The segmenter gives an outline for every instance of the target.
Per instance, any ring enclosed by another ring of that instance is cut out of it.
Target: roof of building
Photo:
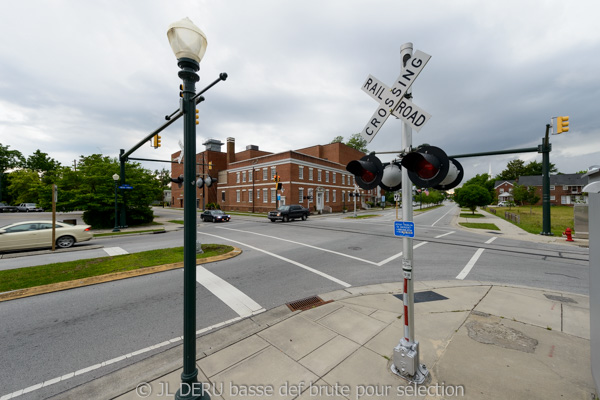
[[[495,189],[505,183],[507,183],[511,185],[511,186],[514,185],[515,180],[497,180],[499,181],[495,181],[494,185],[494,189]]]

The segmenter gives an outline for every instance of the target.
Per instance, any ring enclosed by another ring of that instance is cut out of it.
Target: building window
[[[308,197],[312,197],[313,195],[313,189],[308,189]],[[310,203],[310,200],[309,201]]]
[[[332,172],[332,181],[335,185],[336,181],[336,173],[334,172]]]
[[[263,203],[267,203],[268,201],[268,189],[263,189]]]
[[[303,204],[304,190],[303,188],[299,188],[299,202]]]
[[[551,195],[550,197],[550,201],[555,201],[555,195]]]
[[[329,171],[326,171],[325,174],[325,182],[329,182]]]
[[[257,200],[260,199],[260,189],[257,189],[256,191],[256,195],[258,196],[256,196]]]
[[[553,191],[555,190],[555,185],[550,185],[550,190]]]
[[[276,201],[276,191],[275,189],[271,189],[271,203],[275,203]]]
[[[221,201],[224,202],[225,202],[225,193],[227,192],[223,191],[221,193]]]
[[[253,181],[253,170],[249,170],[251,171],[248,171],[249,176],[248,181],[251,182]]]
[[[240,172],[237,172],[236,175],[236,182],[239,183],[240,183]]]
[[[313,168],[309,168],[309,181],[313,181]]]
[[[329,194],[330,194],[329,190],[326,190],[325,195],[325,202],[329,203],[330,199],[329,198]]]
[[[303,166],[299,166],[299,176],[298,176],[300,180],[303,180],[304,179],[303,174],[304,176],[304,168]]]
[[[276,173],[276,169],[275,167],[271,167],[271,179],[272,181]]]
[[[243,171],[242,174],[242,181],[245,182],[246,182],[246,171]]]
[[[337,199],[336,201],[336,190],[333,190],[333,203],[336,203]]]
[[[502,188],[500,188],[499,192],[500,194],[504,193],[504,189]]]
[[[238,204],[240,201],[240,199],[241,195],[240,190],[237,190],[236,193],[236,197]]]
[[[345,185],[345,176],[346,175],[342,174],[342,185]]]
[[[346,199],[346,192],[344,191],[342,191],[342,202],[345,203]]]
[[[321,182],[322,180],[322,170],[319,169],[317,175],[318,175],[317,178],[318,182]]]
[[[263,168],[263,181],[266,181],[267,179],[267,168]]]
[[[249,190],[248,191],[248,200],[251,204],[253,201],[253,190],[251,189]]]

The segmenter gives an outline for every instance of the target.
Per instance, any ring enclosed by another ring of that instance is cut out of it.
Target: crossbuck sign
[[[415,105],[410,101],[404,97],[407,92],[427,63],[432,56],[417,50],[407,63],[404,71],[400,75],[392,87],[393,88],[389,88],[371,75],[367,79],[363,85],[362,89],[374,99],[380,103],[378,108],[362,131],[361,135],[369,144],[375,136],[383,124],[391,114],[401,119],[417,131],[428,121],[431,115]]]

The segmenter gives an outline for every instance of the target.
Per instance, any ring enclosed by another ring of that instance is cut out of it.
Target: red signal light
[[[430,179],[434,177],[439,171],[439,168],[436,168],[433,164],[429,162],[424,158],[417,163],[417,170],[415,171],[419,176],[420,178],[425,179]]]

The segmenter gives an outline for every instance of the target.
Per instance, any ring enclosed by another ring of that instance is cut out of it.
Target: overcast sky
[[[278,152],[329,143],[338,134],[347,138],[362,130],[378,104],[360,89],[369,73],[390,86],[400,73],[400,45],[409,42],[432,58],[413,85],[413,102],[431,114],[432,118],[413,138],[413,144],[428,143],[443,148],[449,155],[538,146],[553,116],[570,115],[570,132],[550,137],[553,148],[550,158],[562,173],[573,173],[600,163],[600,73],[599,1],[529,0],[420,1],[390,0],[311,0],[295,1],[273,0],[152,0],[44,1],[4,1],[0,21],[0,143],[29,156],[38,148],[66,166],[82,155],[101,153],[115,158],[121,148],[128,150],[164,122],[164,116],[178,109],[179,83],[177,63],[165,34],[170,23],[188,16],[208,37],[208,49],[201,63],[199,91],[225,71],[230,77],[206,92],[198,127],[198,152],[207,138],[235,138],[237,152],[252,144],[265,151]],[[512,158],[541,161],[541,154],[527,154],[459,159],[465,168],[465,179],[490,170],[497,175]],[[162,132],[162,147],[156,150],[146,144],[131,156],[168,160],[184,135],[181,119]],[[401,150],[401,121],[391,117],[367,148],[372,151]],[[149,169],[160,169],[168,164],[142,163]]]

